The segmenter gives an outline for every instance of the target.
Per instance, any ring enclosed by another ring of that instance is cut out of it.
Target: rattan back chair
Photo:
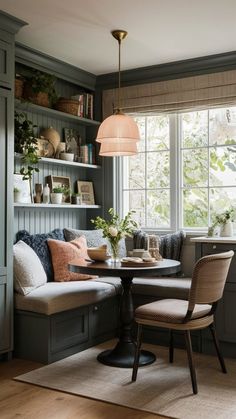
[[[230,265],[234,252],[229,250],[228,252],[206,256],[198,260],[194,268],[188,300],[166,299],[157,301],[138,307],[135,312],[135,320],[138,325],[136,352],[132,376],[132,381],[136,381],[140,354],[141,342],[142,325],[156,326],[170,329],[169,361],[173,362],[174,349],[173,342],[173,330],[183,330],[185,334],[185,339],[193,391],[194,395],[198,392],[195,368],[193,361],[190,331],[209,327],[212,335],[221,367],[223,372],[226,373],[225,363],[220,351],[218,340],[216,334],[214,322],[214,315],[218,302],[222,296]]]

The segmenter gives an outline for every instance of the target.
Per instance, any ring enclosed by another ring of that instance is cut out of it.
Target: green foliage
[[[55,193],[62,193],[66,195],[69,195],[71,191],[70,192],[70,188],[66,187],[62,185],[63,186],[58,186],[53,188],[52,192]]]
[[[56,93],[55,88],[56,77],[50,74],[49,74],[35,70],[30,77],[26,78],[29,83],[31,87],[33,92],[36,94],[40,92],[43,92],[48,94],[49,100],[51,104],[51,105],[55,104],[58,98]]]
[[[227,223],[229,221],[234,221],[235,213],[233,208],[231,208],[220,214],[216,214],[213,221],[213,227],[215,227],[217,225],[223,225]]]
[[[130,236],[137,227],[137,223],[132,219],[132,215],[136,212],[132,210],[128,212],[124,219],[120,219],[119,215],[115,211],[112,207],[108,211],[110,216],[110,220],[106,221],[106,220],[98,216],[95,220],[93,218],[91,221],[95,226],[96,229],[102,229],[103,233],[103,237],[107,237],[111,243],[118,243],[121,239],[121,238],[126,236]]]

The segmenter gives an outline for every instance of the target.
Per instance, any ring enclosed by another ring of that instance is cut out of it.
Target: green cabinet
[[[14,136],[13,130],[14,124],[14,109],[13,105],[14,87],[13,83],[14,79],[14,35],[25,23],[3,12],[0,12],[0,108],[0,198],[0,236],[1,240],[0,247],[0,356],[7,353],[9,357],[13,348],[13,258],[12,254],[13,242],[13,231],[12,227],[13,221],[13,164],[14,148],[13,150]]]

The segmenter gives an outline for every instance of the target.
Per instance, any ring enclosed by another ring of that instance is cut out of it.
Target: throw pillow
[[[41,286],[45,284],[47,280],[46,274],[39,258],[32,248],[23,241],[18,241],[13,247],[13,253],[14,275],[14,287],[17,292],[24,295],[28,294],[36,288]]]
[[[32,248],[38,256],[42,264],[47,276],[47,281],[53,281],[53,270],[50,253],[48,247],[47,243],[47,239],[51,239],[65,241],[64,235],[62,229],[56,229],[51,232],[39,234],[35,234],[31,235],[30,233],[25,230],[19,231],[16,235],[16,240],[22,240]]]
[[[103,236],[103,231],[100,229],[96,230],[82,230],[64,228],[64,234],[66,241],[70,241],[82,236],[82,235],[86,237],[88,249],[90,247],[99,247],[104,244],[107,244],[108,247],[108,251],[110,251],[110,245],[109,241],[105,238]],[[127,256],[126,246],[125,242],[125,238],[124,238],[120,240],[119,247],[119,257],[121,258]]]
[[[97,277],[95,276],[71,272],[70,272],[68,268],[68,263],[75,258],[79,260],[77,261],[83,262],[87,259],[89,259],[87,252],[87,248],[86,237],[82,236],[70,242],[65,242],[56,240],[48,239],[48,244],[51,254],[54,273],[54,281],[62,282],[65,281],[73,281],[92,279]]]

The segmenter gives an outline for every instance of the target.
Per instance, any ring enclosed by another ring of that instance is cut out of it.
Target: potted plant
[[[233,235],[233,226],[232,221],[234,221],[234,210],[235,209],[231,208],[220,214],[217,214],[215,215],[213,224],[211,228],[214,230],[214,229],[217,225],[220,226],[220,236],[225,237],[229,237]]]
[[[81,197],[81,193],[73,193],[71,197],[71,202],[72,204],[81,205],[82,203]]]
[[[26,114],[22,113],[15,112],[15,151],[22,154],[21,162],[23,163],[23,167],[21,167],[20,172],[23,176],[23,180],[29,180],[30,188],[31,202],[33,202],[32,184],[32,180],[33,172],[39,172],[37,165],[40,159],[37,153],[38,149],[37,144],[37,139],[34,134],[34,130],[37,126],[32,123],[27,117]]]
[[[62,185],[63,186],[58,186],[53,188],[52,190],[51,197],[51,203],[54,204],[62,204],[63,200],[63,197],[70,195],[70,189]]]
[[[38,105],[46,107],[52,107],[57,100],[57,96],[55,90],[55,83],[56,79],[55,76],[35,70],[30,77],[28,77],[25,83],[24,88],[24,98]]]

